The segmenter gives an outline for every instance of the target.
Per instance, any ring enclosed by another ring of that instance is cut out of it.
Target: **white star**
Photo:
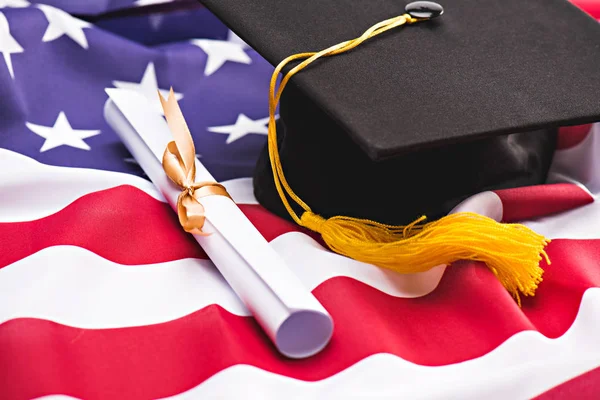
[[[246,64],[250,64],[252,61],[244,49],[246,45],[230,41],[225,41],[205,39],[195,39],[191,41],[191,43],[201,48],[207,55],[207,60],[204,72],[205,76],[209,76],[218,70],[225,62],[230,61]]]
[[[143,75],[141,82],[137,83],[135,82],[113,81],[113,85],[120,89],[125,89],[137,92],[145,97],[154,107],[155,111],[163,115],[163,110],[158,95],[159,90],[161,94],[164,98],[168,98],[169,94],[169,90],[159,89],[156,76],[154,64],[151,61],[147,66]],[[175,97],[178,101],[184,96],[180,93],[175,93]]]
[[[0,8],[8,7],[15,8],[22,8],[27,7],[31,4],[28,1],[24,0],[0,0]]]
[[[101,130],[81,130],[72,128],[64,112],[61,111],[52,127],[47,127],[26,122],[27,127],[36,134],[46,139],[39,152],[43,152],[64,145],[85,150],[90,150],[90,146],[82,140],[99,134],[100,134]]]
[[[252,120],[243,114],[239,114],[235,124],[233,125],[210,127],[206,129],[211,132],[224,134],[228,134],[229,136],[226,141],[227,145],[243,137],[248,134],[259,134],[268,135],[268,129],[266,125],[268,123],[269,117],[257,120]]]
[[[83,28],[90,28],[91,24],[85,21],[80,20],[57,8],[43,4],[38,4],[37,6],[45,15],[49,23],[49,24],[42,39],[43,42],[49,42],[57,39],[65,35],[69,37],[83,48],[88,49],[88,43]]]
[[[8,21],[3,13],[0,13],[0,51],[3,55],[9,72],[12,78],[14,79],[14,72],[11,58],[11,54],[15,53],[19,53],[23,52],[23,49],[10,33]]]

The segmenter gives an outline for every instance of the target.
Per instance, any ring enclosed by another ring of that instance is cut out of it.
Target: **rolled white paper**
[[[208,236],[193,235],[195,238],[282,354],[292,358],[304,358],[316,354],[327,345],[333,332],[333,322],[331,316],[291,270],[233,202],[227,197],[215,195],[199,199],[205,209],[205,224],[202,231],[212,234]],[[109,88],[105,90],[109,96],[104,109],[106,121],[120,137],[127,148],[150,179],[161,192],[175,211],[177,198],[181,191],[167,176],[162,167],[162,156],[167,145],[173,138],[166,122],[147,98],[133,91]],[[196,158],[196,181],[216,181],[203,165]]]

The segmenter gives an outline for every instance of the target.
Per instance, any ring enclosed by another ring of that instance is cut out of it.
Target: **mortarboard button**
[[[444,11],[442,6],[438,3],[427,1],[419,1],[410,3],[405,7],[405,11],[413,18],[425,18],[430,19],[435,18],[442,15]]]

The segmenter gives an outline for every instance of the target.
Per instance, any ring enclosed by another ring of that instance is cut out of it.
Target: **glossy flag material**
[[[407,277],[344,258],[325,249],[319,238],[267,212],[253,199],[251,176],[254,162],[266,140],[267,90],[272,67],[203,8],[184,1],[169,5],[154,0],[86,1],[47,0],[44,5],[22,0],[0,0],[0,211],[0,399],[309,398],[593,398],[600,396],[600,201],[600,124],[562,129],[549,180],[546,185],[476,194],[469,200],[474,206],[507,222],[523,222],[553,240],[547,249],[552,260],[536,297],[525,299],[520,309],[484,265],[463,263]],[[150,97],[173,86],[193,134],[200,159],[227,188],[247,216],[333,316],[336,328],[332,342],[320,355],[304,360],[288,360],[278,353],[194,240],[181,230],[176,217],[102,118],[107,86],[136,90]],[[582,0],[577,4],[600,19],[598,2]]]

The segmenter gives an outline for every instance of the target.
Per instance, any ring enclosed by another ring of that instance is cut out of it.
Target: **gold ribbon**
[[[213,181],[195,182],[196,166],[195,148],[192,137],[177,101],[172,88],[166,101],[159,92],[159,96],[166,120],[175,140],[168,143],[163,156],[162,162],[163,168],[168,177],[182,189],[177,201],[177,211],[180,223],[186,232],[205,236],[210,235],[202,231],[205,220],[204,206],[198,200],[205,196],[219,195],[231,198],[225,188],[220,184]]]

